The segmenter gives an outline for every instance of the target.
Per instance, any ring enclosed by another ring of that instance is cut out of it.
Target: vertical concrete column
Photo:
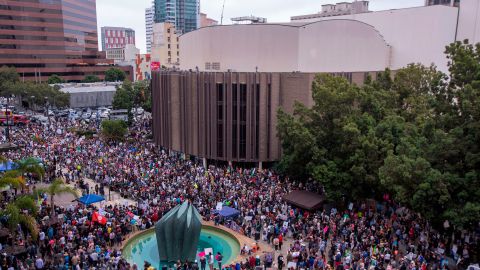
[[[258,165],[258,169],[260,170],[264,169],[261,167],[263,167],[262,164],[263,166],[262,162],[259,162]]]
[[[203,158],[203,165],[205,169],[209,168],[207,166],[207,159],[205,158]]]

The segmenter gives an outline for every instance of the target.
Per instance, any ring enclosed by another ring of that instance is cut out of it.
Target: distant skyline
[[[339,0],[335,1],[327,0],[225,0],[224,24],[231,24],[230,18],[251,15],[267,18],[268,22],[289,22],[291,16],[301,15],[315,13],[321,11],[321,5],[342,2]],[[140,49],[141,53],[146,53],[145,12],[145,8],[152,6],[152,0],[97,0],[97,12],[98,32],[102,26],[113,26],[131,28],[135,30],[136,36],[136,46]],[[370,10],[376,11],[380,10],[404,8],[420,6],[424,5],[425,0],[370,0]],[[220,23],[223,2],[224,0],[201,0],[201,12],[207,14],[207,16],[216,20]]]

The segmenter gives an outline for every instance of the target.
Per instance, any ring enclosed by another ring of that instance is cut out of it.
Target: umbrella
[[[233,208],[227,206],[223,206],[221,210],[215,210],[214,213],[218,214],[226,218],[233,218],[239,215],[240,213],[239,211]]]
[[[205,251],[201,251],[203,252],[198,253],[198,257],[205,257],[206,256]]]
[[[0,172],[4,172],[16,169],[18,168],[18,165],[15,163],[11,161],[8,161],[4,163],[0,163]]]
[[[99,202],[105,200],[104,197],[94,194],[89,194],[87,195],[80,197],[82,198],[77,199],[77,201],[88,206],[88,205]]]

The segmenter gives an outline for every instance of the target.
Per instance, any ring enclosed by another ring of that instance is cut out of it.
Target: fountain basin
[[[161,269],[162,265],[168,264],[168,262],[161,262],[159,257],[156,237],[154,229],[152,228],[137,235],[128,240],[124,246],[122,256],[131,264],[135,263],[139,268],[143,267],[145,261],[147,261],[157,269]],[[197,248],[197,254],[201,252],[206,248],[213,248],[213,256],[219,251],[223,256],[222,264],[225,265],[232,263],[240,253],[240,244],[237,238],[228,232],[216,227],[207,225],[203,225],[201,230],[199,242]],[[217,267],[216,260],[215,262],[215,267]]]

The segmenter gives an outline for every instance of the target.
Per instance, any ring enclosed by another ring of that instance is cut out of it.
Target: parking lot
[[[4,104],[0,106],[0,125],[23,125],[28,124],[29,121],[47,125],[52,122],[62,118],[67,118],[70,120],[77,120],[89,123],[92,121],[96,121],[99,123],[103,120],[107,119],[128,121],[128,110],[113,110],[112,107],[83,108],[75,109],[59,109],[37,110],[36,111],[30,110],[24,110],[21,108],[17,108],[13,106],[7,106]],[[133,121],[146,117],[149,113],[144,111],[141,107],[132,109]]]

